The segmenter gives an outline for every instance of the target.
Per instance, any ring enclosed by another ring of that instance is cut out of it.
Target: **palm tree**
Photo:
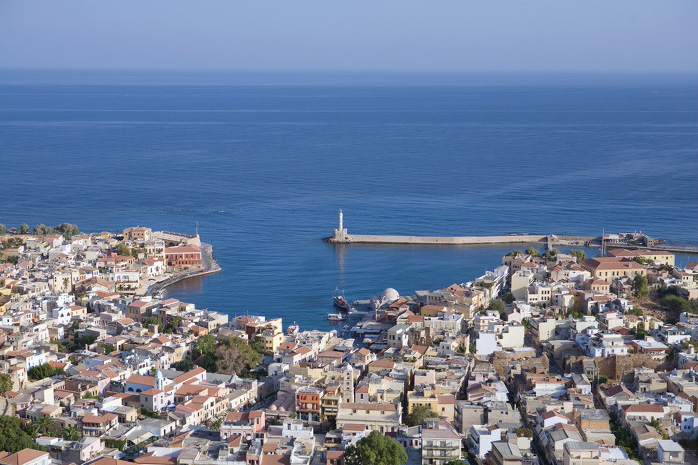
[[[43,433],[41,434],[46,434],[49,430],[49,428],[53,425],[54,421],[54,419],[48,416],[43,416],[39,417],[36,423],[39,427],[39,432]]]
[[[222,419],[220,418],[215,419],[217,420],[212,421],[210,425],[210,429],[216,430],[220,429],[221,423],[222,425]]]
[[[30,423],[25,426],[25,431],[34,439],[38,438],[39,432],[39,425],[36,423]]]
[[[62,429],[63,440],[72,441],[76,441],[80,439],[82,435],[79,429],[74,425],[70,425]]]

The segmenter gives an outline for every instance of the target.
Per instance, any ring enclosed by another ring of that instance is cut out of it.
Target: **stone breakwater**
[[[335,243],[396,244],[435,245],[479,245],[502,244],[528,244],[547,243],[549,235],[515,235],[493,236],[460,236],[446,237],[424,236],[382,235],[359,235],[336,232],[335,235],[325,238],[326,242]]]

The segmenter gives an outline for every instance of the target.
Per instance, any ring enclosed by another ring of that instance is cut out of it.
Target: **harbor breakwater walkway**
[[[333,236],[325,238],[326,242],[341,244],[393,244],[416,245],[486,245],[509,244],[541,244],[550,247],[556,245],[577,245],[582,246],[599,238],[594,237],[576,236],[538,235],[529,234],[525,235],[465,236],[452,236],[448,237],[426,236],[391,235],[359,235],[349,234],[345,230],[336,230]]]
[[[602,239],[598,237],[572,236],[562,236],[546,234],[520,234],[485,236],[424,236],[402,235],[361,235],[349,234],[343,226],[343,213],[340,209],[338,227],[332,236],[324,238],[326,242],[338,244],[392,244],[415,245],[486,245],[509,244],[542,244],[550,248],[556,245],[576,245],[583,246]]]

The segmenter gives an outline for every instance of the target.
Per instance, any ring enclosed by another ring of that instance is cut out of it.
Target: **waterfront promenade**
[[[221,266],[213,259],[212,245],[204,242],[200,243],[201,253],[203,265],[202,269],[192,270],[176,273],[173,275],[140,288],[136,295],[152,295],[178,282],[194,277],[207,275],[221,271]]]

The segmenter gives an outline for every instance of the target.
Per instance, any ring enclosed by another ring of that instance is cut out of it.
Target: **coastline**
[[[201,242],[202,253],[202,258],[206,265],[203,269],[184,272],[185,273],[180,273],[153,284],[148,287],[143,294],[138,294],[144,296],[151,296],[161,291],[174,284],[191,278],[209,275],[220,272],[222,269],[213,257],[212,248],[212,244]]]

